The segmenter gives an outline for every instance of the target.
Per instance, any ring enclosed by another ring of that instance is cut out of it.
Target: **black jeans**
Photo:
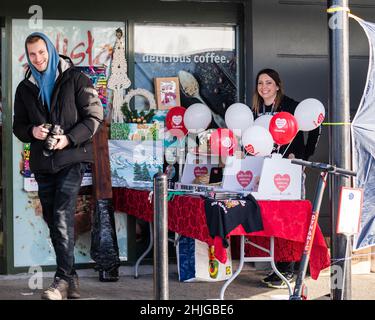
[[[74,264],[74,217],[76,209],[76,202],[83,176],[86,169],[86,163],[78,163],[65,168],[58,172],[53,174],[35,174],[35,178],[38,184],[38,193],[41,203],[43,211],[43,217],[47,224],[49,229],[52,242],[56,256],[57,270],[55,276],[69,281],[75,273]]]
[[[298,273],[300,262],[277,262],[276,265],[277,269],[282,273],[292,273],[294,274]]]

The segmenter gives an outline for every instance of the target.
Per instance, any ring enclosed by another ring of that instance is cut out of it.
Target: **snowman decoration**
[[[111,73],[108,82],[107,87],[113,91],[113,97],[112,122],[121,123],[123,122],[123,116],[121,111],[121,107],[123,102],[124,94],[124,90],[130,87],[131,83],[127,75],[127,62],[125,58],[125,37],[123,36],[123,32],[121,28],[116,29],[116,41],[114,46],[111,67]]]

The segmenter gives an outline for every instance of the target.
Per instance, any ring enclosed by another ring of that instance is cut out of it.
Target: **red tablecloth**
[[[302,200],[300,201],[258,201],[261,211],[264,227],[263,231],[247,234],[241,225],[232,231],[229,235],[251,235],[251,240],[265,247],[269,246],[268,238],[271,236],[275,237],[275,260],[279,262],[284,261],[298,261],[301,257],[307,232],[310,222],[312,208],[309,201]],[[207,225],[203,198],[196,196],[175,196],[168,204],[168,229],[179,234],[206,242],[210,245],[214,244],[214,239],[210,237]],[[114,210],[127,213],[149,222],[153,220],[153,206],[148,199],[149,192],[145,191],[123,188],[113,188]],[[330,265],[330,258],[325,241],[319,226],[317,226],[310,259],[310,271],[312,279],[317,279],[320,271]],[[262,256],[266,253],[257,249],[251,249],[251,255]]]

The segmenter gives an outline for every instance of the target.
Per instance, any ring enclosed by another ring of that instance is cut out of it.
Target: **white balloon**
[[[184,123],[189,132],[194,133],[198,133],[202,132],[207,129],[212,120],[212,115],[211,111],[208,106],[201,103],[195,103],[188,107],[184,115]]]
[[[297,121],[299,130],[304,131],[310,131],[320,126],[324,119],[325,115],[325,109],[323,104],[318,100],[313,98],[309,98],[300,102],[296,108],[294,115]]]
[[[254,121],[254,125],[263,127],[268,130],[269,130],[269,125],[271,120],[273,116],[274,115],[263,115],[259,117]]]
[[[245,149],[248,154],[255,156],[266,156],[270,155],[273,149],[274,143],[272,136],[268,129],[260,126],[254,125],[245,131],[242,136],[242,142]]]
[[[226,110],[225,117],[225,121],[228,128],[234,131],[234,133],[240,136],[246,129],[253,125],[254,119],[253,113],[250,108],[246,105],[241,103],[234,103]]]

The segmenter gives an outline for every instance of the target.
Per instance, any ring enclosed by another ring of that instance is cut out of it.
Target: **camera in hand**
[[[47,157],[51,156],[54,152],[54,148],[58,142],[58,139],[57,139],[52,136],[57,135],[63,135],[64,133],[63,128],[62,130],[61,126],[56,124],[52,127],[52,124],[47,123],[42,126],[50,131],[49,132],[43,146],[43,155]]]

